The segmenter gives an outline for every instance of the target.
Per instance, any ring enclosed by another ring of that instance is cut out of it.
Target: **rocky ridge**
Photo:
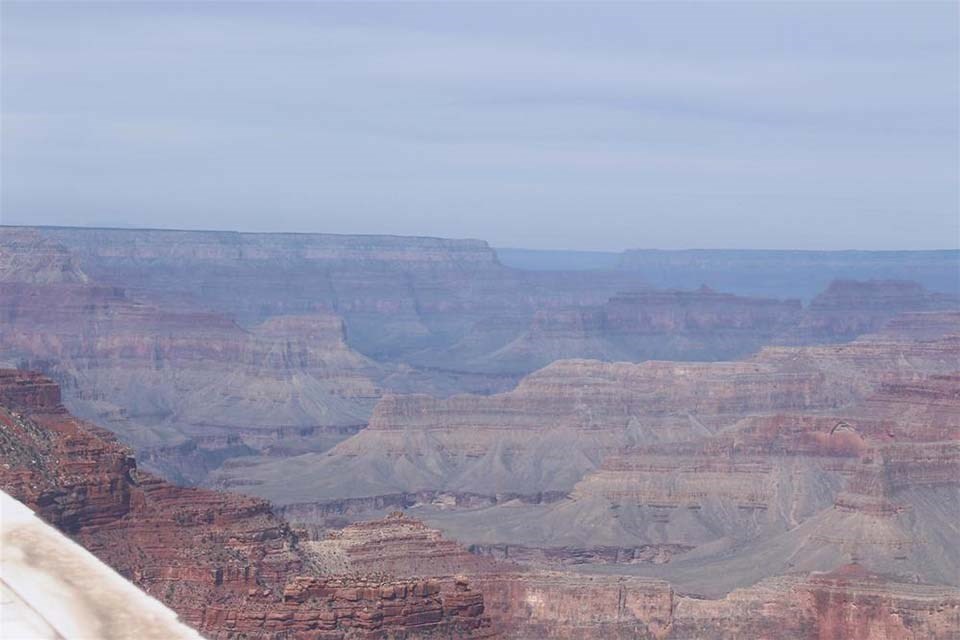
[[[178,612],[181,619],[211,638],[269,638],[306,637],[318,639],[428,637],[490,637],[489,620],[483,616],[482,597],[462,581],[448,585],[436,580],[400,576],[323,574],[314,570],[290,527],[272,515],[268,504],[256,499],[196,489],[179,488],[138,470],[131,453],[104,431],[71,417],[61,406],[57,387],[40,375],[0,370],[0,485],[140,587]]]
[[[228,487],[241,476],[248,491],[285,504],[434,491],[512,498],[571,491],[581,478],[600,467],[603,459],[625,448],[699,440],[733,426],[746,417],[798,412],[842,416],[841,408],[861,402],[885,384],[909,384],[930,375],[951,375],[960,357],[960,314],[921,314],[910,316],[917,327],[931,320],[945,331],[938,336],[915,341],[912,335],[878,333],[848,344],[816,347],[771,347],[744,361],[707,363],[648,362],[635,364],[578,360],[558,361],[525,378],[513,391],[491,396],[463,395],[440,399],[420,395],[384,397],[376,406],[367,429],[323,454],[299,456],[284,461],[283,470],[271,460],[249,460],[241,466],[225,465],[209,481],[215,486]],[[294,488],[288,482],[291,477],[299,480]],[[814,446],[798,442],[790,446]]]
[[[136,584],[176,610],[183,619],[210,638],[296,638],[347,640],[351,638],[549,638],[559,640],[614,638],[628,639],[757,638],[890,640],[916,637],[949,640],[960,624],[960,593],[955,588],[900,582],[853,564],[825,572],[804,572],[771,578],[714,600],[685,596],[661,578],[533,570],[472,555],[419,522],[397,513],[377,522],[358,523],[311,542],[269,513],[269,505],[253,498],[172,486],[139,470],[129,452],[103,431],[64,412],[56,385],[44,376],[9,370],[0,373],[0,485],[73,537]],[[918,474],[907,466],[892,484],[950,482],[947,475]],[[754,442],[767,442],[780,431],[764,424],[755,427]],[[852,491],[874,491],[876,484],[869,473],[851,484]],[[910,458],[885,454],[887,463]]]

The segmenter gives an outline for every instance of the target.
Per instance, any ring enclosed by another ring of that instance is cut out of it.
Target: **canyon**
[[[831,571],[810,571],[769,578],[715,600],[684,595],[663,579],[564,572],[526,567],[474,554],[402,513],[351,525],[315,538],[272,515],[266,502],[227,493],[177,487],[137,469],[135,458],[106,431],[71,416],[61,405],[58,386],[40,374],[0,370],[0,487],[69,535],[210,638],[529,638],[723,638],[759,637],[884,639],[917,637],[952,639],[960,623],[960,589],[898,580],[869,571],[857,563],[842,565]]]
[[[428,238],[0,226],[0,387],[0,487],[210,638],[758,638],[955,638],[960,628],[960,498],[960,299],[950,273],[960,255],[949,252],[626,252],[616,260],[565,269],[509,266],[483,241]]]
[[[226,462],[264,456],[276,458],[324,453],[377,419],[373,409],[383,396],[424,393],[441,398],[465,392],[484,395],[512,390],[523,377],[558,360],[578,358],[640,362],[651,359],[718,360],[745,357],[767,344],[836,343],[877,328],[900,311],[955,308],[957,298],[900,281],[838,282],[804,308],[798,301],[736,296],[701,287],[688,291],[651,289],[637,272],[627,269],[550,272],[506,268],[484,242],[424,238],[58,228],[0,227],[0,360],[10,366],[46,371],[63,386],[66,404],[75,414],[109,428],[135,447],[143,466],[178,482],[201,484]]]
[[[293,529],[272,515],[268,503],[253,498],[178,487],[137,469],[135,458],[106,431],[73,418],[60,403],[59,388],[45,377],[12,369],[0,371],[0,449],[4,462],[0,472],[2,489],[34,510],[40,517],[67,533],[126,578],[176,611],[182,620],[210,638],[270,638],[293,637],[327,638],[428,636],[454,638],[489,637],[489,620],[483,616],[482,597],[463,582],[451,583],[405,576],[323,574],[312,569]]]

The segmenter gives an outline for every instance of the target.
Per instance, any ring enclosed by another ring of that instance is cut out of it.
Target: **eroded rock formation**
[[[181,619],[211,638],[275,638],[298,637],[324,639],[392,637],[487,637],[491,635],[481,596],[463,580],[445,585],[439,580],[402,576],[321,573],[314,569],[289,526],[272,515],[268,504],[260,500],[204,490],[179,488],[138,470],[133,456],[106,432],[72,417],[61,405],[56,387],[42,376],[3,369],[0,373],[0,483],[4,490],[36,510],[41,517],[61,529],[137,585],[178,612]]]
[[[960,592],[955,588],[904,581],[841,562],[828,572],[808,570],[768,579],[713,600],[684,595],[662,578],[537,570],[470,554],[423,524],[400,514],[334,531],[313,542],[302,539],[260,500],[203,490],[178,488],[138,470],[132,456],[107,433],[64,412],[56,385],[39,375],[7,370],[0,373],[0,486],[66,532],[143,589],[175,609],[184,620],[211,638],[471,638],[480,637],[578,639],[763,638],[884,640],[919,637],[949,640],[960,625]],[[833,458],[857,465],[832,510],[855,517],[894,518],[906,511],[895,505],[908,489],[955,486],[956,446],[943,443],[864,445],[864,437],[844,429],[819,438],[823,417],[796,421],[763,417],[712,438],[700,450],[720,457],[724,448],[741,447],[749,454],[797,448],[791,455]],[[879,529],[872,526],[847,531],[861,546],[917,543],[865,538]],[[809,538],[819,548],[830,548],[831,540]],[[662,445],[687,451],[693,444]],[[873,562],[865,552],[858,562]]]
[[[911,335],[875,334],[845,345],[809,347],[771,347],[744,361],[709,363],[644,362],[638,364],[575,360],[558,361],[525,378],[514,391],[490,396],[464,395],[441,399],[424,396],[386,396],[376,406],[367,429],[322,455],[303,455],[280,463],[268,460],[218,470],[210,482],[228,487],[240,476],[249,491],[281,503],[302,503],[431,490],[505,497],[569,491],[583,476],[599,467],[603,458],[627,447],[698,440],[736,424],[743,418],[791,412],[818,413],[843,417],[839,410],[868,398],[883,384],[902,385],[955,370],[960,353],[960,314],[952,314],[952,325],[940,313],[929,316],[946,333],[916,341]],[[915,314],[914,325],[925,323],[926,314]],[[293,489],[286,480],[292,476],[301,480]],[[794,442],[789,446],[810,447],[817,443]]]

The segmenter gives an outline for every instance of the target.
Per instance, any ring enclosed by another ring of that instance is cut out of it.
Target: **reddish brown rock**
[[[379,366],[346,346],[342,319],[327,312],[275,318],[246,330],[220,313],[173,305],[160,306],[132,299],[123,289],[92,283],[85,279],[66,279],[38,282],[25,280],[20,271],[6,271],[0,278],[0,357],[16,366],[41,368],[65,384],[65,400],[77,414],[108,427],[143,452],[147,465],[173,478],[195,482],[225,458],[265,451],[272,454],[324,450],[362,427],[380,391],[374,380],[383,374]],[[10,248],[0,241],[0,252]]]
[[[535,571],[476,576],[472,581],[482,586],[488,611],[506,638],[538,638],[564,640],[622,640],[668,638],[673,623],[675,594],[669,584],[664,581],[632,577],[580,575],[569,573]]]
[[[444,539],[438,530],[429,528],[421,522],[404,516],[402,512],[395,512],[380,520],[354,523],[339,530],[330,531],[320,540],[302,543],[314,564],[324,573],[348,572],[416,576],[447,577],[465,573],[477,573],[492,569],[491,563],[469,552],[454,541]]]
[[[769,347],[747,360],[717,363],[558,361],[524,378],[514,391],[490,396],[462,395],[445,398],[387,395],[376,406],[367,429],[327,453],[220,470],[211,477],[212,486],[232,486],[236,479],[257,479],[248,490],[281,504],[320,502],[429,491],[497,496],[567,492],[606,457],[624,448],[701,439],[746,419],[788,413],[843,419],[841,408],[854,405],[878,392],[882,385],[922,384],[931,375],[951,375],[960,360],[960,314],[914,315],[912,329],[872,335],[847,344],[809,347]],[[769,448],[799,447],[810,452],[857,447],[848,436],[827,437],[834,424],[805,430],[807,434],[763,445]],[[928,316],[941,331],[939,335],[914,339]],[[940,413],[950,412],[953,400],[945,395]],[[905,411],[919,411],[924,402],[917,401]],[[949,421],[929,430],[949,431]],[[874,434],[883,425],[862,430]]]
[[[905,640],[916,638],[947,640],[955,639],[960,628],[960,591],[951,588],[901,583],[851,565],[830,572],[772,578],[747,589],[735,591],[722,600],[677,599],[674,614],[674,624],[668,637],[731,640],[742,638],[808,640]]]
[[[486,637],[491,634],[480,594],[463,581],[451,581],[445,590],[439,580],[380,576],[360,577],[315,573],[289,526],[273,516],[267,503],[256,499],[203,490],[180,488],[137,470],[133,457],[106,432],[70,416],[57,401],[56,388],[43,376],[3,370],[0,375],[0,487],[36,510],[41,517],[65,531],[124,576],[177,611],[183,620],[211,638],[300,638],[323,639],[433,636],[455,638]]]
[[[890,319],[899,313],[942,310],[957,311],[960,307],[960,300],[955,296],[930,292],[916,282],[897,280],[872,280],[866,281],[834,280],[827,289],[812,300],[797,330],[798,334],[808,337],[822,336],[837,340],[851,339],[858,335],[878,330]]]
[[[528,331],[486,358],[486,362],[508,370],[529,371],[560,359],[587,358],[611,361],[676,360],[722,360],[744,356],[773,341],[800,321],[801,305],[798,300],[784,301],[766,298],[749,298],[720,293],[705,286],[693,291],[647,290],[616,294],[602,305],[543,310],[536,314]]]

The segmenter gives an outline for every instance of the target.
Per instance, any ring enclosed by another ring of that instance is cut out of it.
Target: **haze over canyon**
[[[959,637],[960,627],[960,252],[628,251],[618,254],[496,250],[483,241],[414,237],[6,226],[0,232],[0,486],[208,638],[232,639],[473,638],[770,638],[882,640]]]

